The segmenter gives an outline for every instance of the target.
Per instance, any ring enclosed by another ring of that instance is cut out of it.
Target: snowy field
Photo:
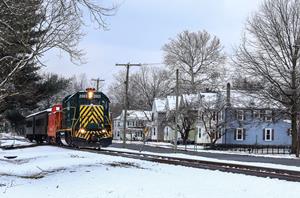
[[[22,146],[31,145],[35,143],[31,143],[29,140],[22,136],[18,136],[11,133],[0,133],[0,147],[9,147]]]
[[[138,160],[103,155],[48,146],[38,147],[14,150],[0,150],[0,198],[15,197],[30,198],[34,197],[75,198],[145,198],[192,198],[201,197],[235,198],[269,197],[267,198],[299,197],[300,192],[299,183],[236,174],[205,170],[176,166],[160,164]],[[18,156],[14,159],[7,159],[3,156]]]

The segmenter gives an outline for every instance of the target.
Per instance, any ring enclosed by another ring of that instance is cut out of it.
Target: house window
[[[272,110],[266,110],[265,113],[265,121],[272,121]]]
[[[287,135],[290,136],[292,136],[292,129],[290,127],[287,131]]]
[[[156,132],[154,127],[153,129],[153,136],[157,135],[154,133]]]
[[[117,132],[117,137],[121,136],[120,135],[120,132],[118,130]]]
[[[127,122],[128,127],[131,127],[133,123],[130,121]]]
[[[253,118],[260,118],[260,111],[258,110],[253,110]]]
[[[117,122],[117,126],[120,127],[120,122]]]
[[[236,130],[235,139],[239,141],[241,141],[245,139],[245,133],[244,135],[245,130],[242,128],[237,128]]]
[[[263,139],[266,141],[272,141],[274,138],[274,130],[270,128],[265,128],[267,129],[264,129]]]
[[[243,121],[244,119],[244,111],[242,110],[238,110],[237,113],[237,118],[239,121]]]
[[[198,128],[198,136],[200,139],[202,135],[201,132],[201,128]]]

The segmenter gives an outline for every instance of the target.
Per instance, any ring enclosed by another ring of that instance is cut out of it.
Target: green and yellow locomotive
[[[102,146],[105,147],[111,144],[112,140],[112,132],[110,116],[109,111],[109,101],[108,97],[101,92],[95,92],[95,89],[90,88],[83,92],[78,92],[72,95],[65,97],[62,102],[62,128],[57,131],[56,135],[57,141],[65,145],[79,146],[94,146],[98,147]]]

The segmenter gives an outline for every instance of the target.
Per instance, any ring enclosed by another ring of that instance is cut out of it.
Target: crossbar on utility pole
[[[97,84],[96,85],[96,89],[98,93],[99,90],[99,86],[100,82],[104,82],[106,80],[98,78],[96,79],[92,79],[93,82],[94,80]]]
[[[116,66],[122,66],[126,67],[126,74],[125,89],[124,106],[124,112],[123,129],[123,148],[127,147],[126,146],[126,129],[127,117],[128,101],[128,87],[129,81],[128,83],[129,79],[129,68],[133,66],[142,66],[142,64],[132,64],[128,63],[126,64],[116,64]]]

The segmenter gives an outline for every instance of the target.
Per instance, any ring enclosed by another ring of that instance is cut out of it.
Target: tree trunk
[[[192,94],[196,94],[196,87],[195,82],[195,78],[194,73],[192,68],[191,71],[191,85],[192,87],[191,88]]]
[[[294,155],[295,153],[297,157],[299,157],[299,153],[297,153],[297,142],[298,144],[297,137],[298,139],[297,134],[298,136],[297,131],[297,113],[295,105],[293,105],[291,115],[291,120],[292,136],[292,149],[291,151]]]

